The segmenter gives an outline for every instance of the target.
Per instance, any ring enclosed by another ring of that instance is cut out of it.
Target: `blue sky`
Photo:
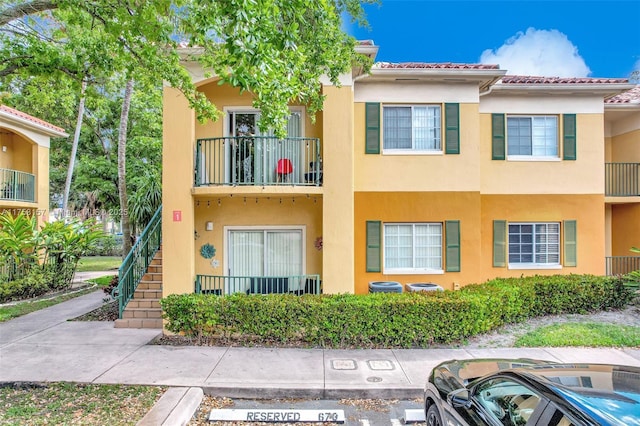
[[[476,0],[381,0],[381,5],[369,5],[365,7],[370,28],[360,28],[355,25],[347,26],[346,30],[358,39],[372,39],[380,48],[376,60],[391,62],[440,62],[497,63],[511,74],[574,77],[628,77],[632,71],[640,69],[640,0],[576,0],[554,1],[549,0],[529,1],[507,0],[488,1]]]

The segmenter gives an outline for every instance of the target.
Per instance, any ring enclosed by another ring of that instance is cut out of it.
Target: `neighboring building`
[[[9,211],[15,214],[22,212],[37,215],[39,226],[49,218],[49,157],[50,137],[68,137],[63,129],[15,109],[0,104],[0,212]]]
[[[447,290],[497,277],[516,277],[521,275],[587,273],[601,275],[640,266],[639,257],[628,257],[631,245],[640,245],[640,109],[638,89],[622,79],[524,77],[511,76],[497,66],[473,64],[377,63],[368,75],[343,75],[340,88],[323,81],[324,107],[312,125],[303,105],[291,105],[287,139],[280,140],[258,131],[259,112],[253,109],[250,95],[206,77],[193,63],[186,63],[198,88],[225,112],[221,120],[201,126],[183,95],[168,86],[164,93],[163,186],[163,296],[197,290],[221,294],[236,292],[316,292],[320,283],[325,293],[366,293],[370,281],[435,282]],[[361,43],[358,50],[374,58],[378,48],[371,43]],[[625,256],[624,265],[612,266],[611,256]]]
[[[640,269],[639,257],[632,257],[629,251],[630,247],[640,247],[640,191],[639,187],[640,177],[640,84],[631,90],[606,100],[604,105],[605,119],[605,210],[607,274],[624,273],[631,269]]]

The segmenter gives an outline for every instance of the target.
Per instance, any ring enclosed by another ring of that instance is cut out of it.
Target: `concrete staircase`
[[[162,296],[162,245],[151,262],[146,273],[142,278],[132,298],[126,306],[121,319],[115,321],[115,328],[152,328],[163,329],[162,311],[159,301]]]

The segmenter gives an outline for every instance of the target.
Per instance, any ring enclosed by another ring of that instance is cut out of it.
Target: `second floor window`
[[[387,151],[441,151],[441,109],[439,105],[427,105],[423,106],[383,106],[383,149]]]
[[[507,119],[507,156],[552,157],[558,157],[558,118],[555,116],[509,116]]]

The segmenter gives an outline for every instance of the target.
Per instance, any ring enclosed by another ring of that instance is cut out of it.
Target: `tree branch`
[[[13,20],[21,18],[31,14],[54,9],[58,7],[53,0],[33,0],[26,3],[18,4],[3,10],[0,13],[0,26],[7,24]]]

